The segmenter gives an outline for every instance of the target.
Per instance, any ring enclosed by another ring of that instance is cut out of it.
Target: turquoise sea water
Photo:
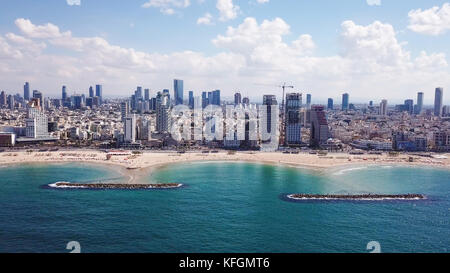
[[[115,178],[119,175],[106,168],[76,164],[9,166],[0,167],[0,252],[69,252],[65,245],[70,241],[79,241],[82,252],[368,252],[365,247],[369,241],[379,241],[382,252],[450,252],[450,172],[442,169],[394,167],[349,168],[345,170],[332,170],[321,172],[284,167],[244,163],[229,163],[217,162],[184,164],[162,168],[148,177],[149,181],[186,183],[186,187],[174,190],[125,191],[121,190],[52,190],[41,188],[42,185],[59,181],[86,182]],[[280,196],[284,193],[417,193],[426,194],[429,199],[422,201],[345,202],[286,202]]]

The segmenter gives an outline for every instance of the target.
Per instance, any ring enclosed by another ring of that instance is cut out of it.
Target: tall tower
[[[99,104],[102,104],[103,103],[102,92],[102,85],[97,84],[96,87],[96,96],[97,96],[99,100]]]
[[[62,86],[62,98],[63,102],[67,100],[67,91],[66,86]]]
[[[29,99],[30,101],[30,87],[28,82],[26,82],[24,86],[24,99],[28,101]]]
[[[183,104],[183,95],[184,89],[183,84],[183,80],[175,79],[174,82],[174,95],[175,105],[179,105]]]
[[[136,115],[132,115],[125,118],[124,129],[124,138],[125,142],[132,143],[136,142]]]
[[[342,111],[348,110],[349,108],[349,95],[348,93],[344,93],[342,96]]]
[[[443,100],[443,89],[442,87],[438,87],[435,91],[435,96],[434,111],[434,115],[437,116],[441,117],[442,116]]]
[[[242,102],[242,97],[241,93],[237,92],[236,92],[234,96],[234,104],[237,105],[241,104]]]
[[[385,116],[387,115],[387,102],[388,104],[387,100],[382,100],[382,102],[380,104],[380,115]]]
[[[422,112],[423,106],[424,93],[422,92],[418,92],[417,97],[417,104],[415,110],[415,114],[420,114]]]
[[[298,93],[288,93],[286,96],[286,108],[285,132],[285,136],[284,143],[286,146],[293,145],[297,145],[301,144],[301,124],[300,120],[301,98],[302,94]]]

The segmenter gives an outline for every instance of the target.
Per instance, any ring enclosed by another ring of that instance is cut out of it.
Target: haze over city
[[[89,86],[102,83],[105,97],[128,97],[138,85],[150,89],[153,97],[156,92],[171,88],[173,78],[184,79],[186,90],[193,90],[198,96],[204,91],[220,89],[224,98],[231,98],[236,91],[255,101],[261,101],[263,94],[274,94],[281,98],[281,90],[276,86],[284,82],[294,85],[296,92],[311,93],[315,102],[324,103],[329,96],[339,101],[342,92],[350,93],[354,103],[367,103],[368,99],[376,101],[387,99],[393,103],[400,103],[407,98],[415,98],[417,92],[425,92],[424,103],[431,106],[434,101],[434,91],[437,86],[450,87],[448,61],[449,27],[448,16],[450,5],[444,1],[375,1],[371,0],[333,1],[291,1],[288,6],[283,1],[265,0],[238,1],[226,0],[116,1],[90,0],[30,1],[4,1],[0,14],[0,72],[1,90],[13,94],[22,92],[23,82],[28,82],[47,97],[59,97],[62,85],[67,86],[69,94],[87,93]],[[444,96],[444,104],[450,104],[449,96]]]

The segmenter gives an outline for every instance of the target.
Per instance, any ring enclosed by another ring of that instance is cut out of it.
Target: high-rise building
[[[334,108],[334,102],[332,98],[328,98],[328,102],[327,107],[328,110],[333,110]]]
[[[250,103],[250,101],[248,97],[244,97],[242,101],[243,104],[248,106]]]
[[[39,98],[32,98],[28,105],[27,116],[25,121],[26,125],[25,134],[26,132],[26,137],[31,138],[40,138],[49,136],[48,131],[48,119],[44,112],[41,109],[40,102]]]
[[[174,80],[174,95],[175,105],[178,105],[183,104],[183,95],[184,89],[183,84],[183,80],[175,79]]]
[[[312,97],[312,95],[311,94],[307,94],[306,97],[306,107],[309,109],[311,105]]]
[[[7,104],[7,96],[5,91],[1,91],[0,96],[0,106],[2,106]]]
[[[404,105],[405,105],[405,109],[409,114],[413,114],[414,110],[414,101],[411,99],[407,99],[409,100],[405,100]]]
[[[202,108],[204,108],[209,105],[209,101],[207,96],[207,92],[202,92]]]
[[[28,82],[26,82],[24,86],[24,99],[27,101],[31,100],[30,99],[30,87]]]
[[[144,92],[144,97],[145,101],[149,101],[150,99],[150,90],[149,89],[145,89]]]
[[[348,93],[344,93],[342,96],[342,111],[348,110],[349,108],[349,95]]]
[[[443,88],[441,87],[437,87],[435,91],[435,96],[434,111],[434,115],[439,117],[442,116],[443,100]]]
[[[66,86],[62,86],[62,98],[63,102],[67,100],[67,91]]]
[[[212,91],[212,97],[211,104],[219,106],[221,105],[221,99],[220,90],[214,90],[216,91]]]
[[[234,99],[234,104],[237,105],[241,104],[242,102],[242,97],[241,93],[237,92],[236,94],[235,92]]]
[[[276,128],[272,128],[272,126],[274,123],[274,121],[272,119],[272,107],[269,107],[273,105],[278,105],[275,95],[264,95],[263,98],[263,104],[264,106],[268,106],[267,109],[266,126],[267,124],[267,133],[272,133],[272,129],[275,130],[276,130]]]
[[[301,144],[301,124],[300,120],[301,100],[301,93],[287,93],[286,96],[285,132],[285,145],[289,146],[290,145],[297,145]]]
[[[194,97],[194,93],[193,91],[189,91],[189,106],[192,110],[194,107],[194,102],[195,104]]]
[[[382,100],[380,104],[380,115],[385,116],[387,115],[387,104],[388,104],[387,100]]]
[[[94,90],[92,86],[90,86],[89,89],[89,96],[90,98],[94,97]]]
[[[103,94],[102,85],[97,84],[96,87],[96,98],[97,96],[99,100],[99,104],[102,104],[103,103],[103,99],[102,92]]]
[[[129,115],[130,111],[129,101],[124,101],[126,102],[121,102],[121,117],[123,122],[125,122],[125,118]]]
[[[15,108],[15,99],[13,95],[9,95],[7,99],[8,107],[10,110],[14,110]]]
[[[38,99],[39,99],[39,107],[43,107],[44,105],[44,101],[42,93],[37,90],[33,90],[33,98]]]
[[[416,104],[414,109],[414,113],[418,115],[421,114],[423,107],[423,103],[424,93],[422,92],[418,92],[417,97],[417,104]]]
[[[124,141],[128,143],[135,143],[136,141],[136,115],[132,114],[134,115],[127,116],[125,119],[124,126]]]
[[[156,99],[156,130],[160,133],[167,133],[169,129],[169,114],[170,100],[169,95],[165,92],[162,93],[158,92]]]
[[[324,110],[324,106],[312,106],[310,113],[311,122],[310,143],[311,147],[319,147],[323,144],[325,144],[329,137],[329,131],[328,124]]]
[[[76,109],[81,109],[83,106],[83,100],[81,95],[74,95],[72,96],[73,104],[73,108]]]

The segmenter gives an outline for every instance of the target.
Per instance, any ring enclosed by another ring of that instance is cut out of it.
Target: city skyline
[[[221,89],[223,97],[231,98],[237,90],[243,97],[258,98],[265,94],[274,94],[281,98],[281,92],[276,86],[285,81],[296,87],[296,92],[311,93],[316,100],[325,103],[330,96],[339,102],[339,94],[348,92],[355,102],[361,102],[369,92],[375,101],[386,99],[398,103],[420,91],[427,93],[439,86],[446,88],[450,85],[450,74],[447,61],[448,49],[444,46],[449,40],[446,21],[442,16],[450,7],[445,1],[411,1],[402,4],[385,1],[370,5],[364,0],[355,0],[337,4],[329,1],[318,3],[292,3],[293,7],[287,8],[278,1],[205,1],[201,3],[187,0],[186,5],[173,5],[173,1],[132,1],[126,3],[98,1],[82,1],[69,5],[63,0],[55,4],[45,1],[33,3],[34,9],[23,8],[29,1],[22,0],[3,4],[8,12],[0,12],[2,25],[0,32],[0,57],[5,60],[1,72],[2,89],[11,94],[19,92],[24,81],[28,81],[46,96],[55,96],[64,84],[71,91],[86,93],[91,83],[101,82],[108,97],[125,97],[135,85],[146,86],[154,93],[169,87],[173,79],[185,79],[184,90],[192,90],[197,94],[205,90]],[[323,3],[342,11],[342,15],[331,18],[329,12],[315,13]],[[130,12],[121,20],[111,21],[122,8]],[[429,26],[425,16],[435,16],[437,23]],[[218,2],[233,3],[229,13]],[[433,96],[427,95],[424,102],[427,106],[433,103]],[[100,10],[103,15],[93,21],[93,15]],[[303,19],[287,10],[298,10]],[[210,25],[204,17],[205,12],[210,14]],[[160,41],[151,38],[165,33]],[[450,104],[450,99],[444,96],[444,104]],[[50,10],[41,14],[35,10]],[[310,17],[309,13],[314,13],[319,18]],[[231,14],[228,20],[224,14]]]

